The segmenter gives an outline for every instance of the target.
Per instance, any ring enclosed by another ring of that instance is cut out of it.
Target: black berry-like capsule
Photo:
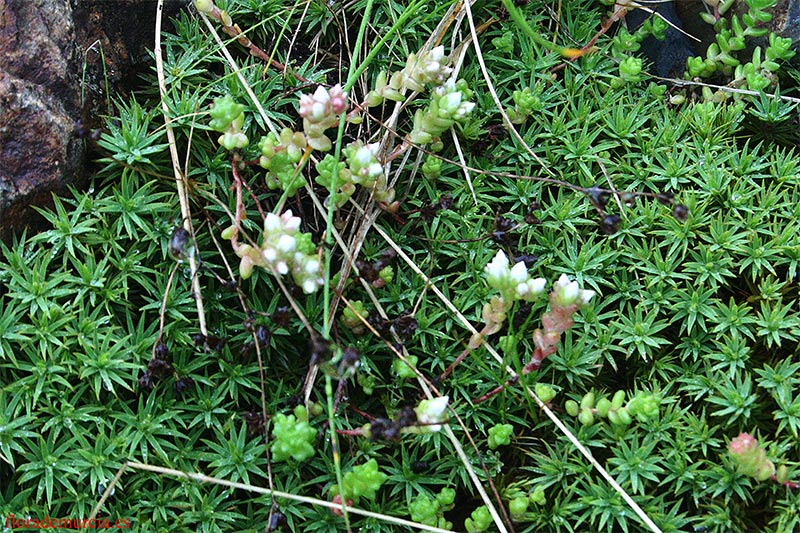
[[[682,222],[687,220],[690,213],[688,207],[682,204],[679,204],[674,207],[673,212],[673,216],[678,220]]]

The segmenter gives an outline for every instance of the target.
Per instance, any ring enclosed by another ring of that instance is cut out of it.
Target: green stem
[[[323,328],[322,335],[324,339],[329,340],[332,321],[330,305],[331,299],[331,259],[334,242],[333,235],[333,223],[336,209],[335,202],[331,201],[328,207],[325,245],[325,272],[323,288]],[[343,493],[344,488],[337,434],[333,396],[332,378],[326,374],[325,379],[325,387],[327,402],[328,419],[334,466],[340,498],[342,503],[342,511],[347,530],[351,531],[349,515],[346,506],[346,499]],[[354,50],[360,51],[373,6],[374,0],[368,0],[362,19],[355,45]],[[338,170],[338,162],[340,162],[345,122],[345,114],[340,119],[334,151],[334,159],[336,163],[334,170]],[[347,83],[344,89],[346,93],[351,88],[357,78],[357,69],[351,64]],[[329,190],[329,197],[332,198],[336,191],[336,180],[334,175]],[[337,347],[333,362],[341,356],[341,350]]]
[[[514,4],[512,0],[502,0],[503,6],[508,12],[510,17],[520,29],[537,44],[550,51],[556,52],[565,57],[570,58],[579,57],[582,53],[579,49],[561,47],[546,40],[538,33],[531,28],[527,21]]]
[[[346,92],[350,90],[375,57],[381,50],[391,36],[402,27],[406,20],[415,14],[417,8],[426,0],[418,0],[406,8],[400,16],[391,27],[375,45],[373,46],[368,54],[358,67],[348,75],[348,79],[344,88]],[[359,42],[357,41],[355,50],[358,50]]]

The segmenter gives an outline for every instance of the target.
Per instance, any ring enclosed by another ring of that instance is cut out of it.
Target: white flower
[[[443,427],[439,424],[446,420],[446,412],[449,401],[449,396],[444,396],[433,399],[421,401],[415,409],[418,422],[421,424],[420,431],[437,432]]]
[[[578,298],[578,302],[580,306],[587,305],[591,299],[595,296],[596,292],[592,290],[581,290]]]
[[[527,268],[524,262],[521,261],[516,263],[510,271],[510,276],[511,280],[518,284],[524,284],[529,278]]]
[[[553,289],[554,293],[554,300],[556,304],[564,307],[582,303],[582,292],[577,281],[571,281],[567,275],[562,274],[558,280],[554,285]],[[586,294],[586,302],[593,296]]]
[[[509,261],[505,253],[501,250],[499,250],[493,259],[484,269],[486,274],[489,285],[499,289],[504,284],[510,273],[509,266]]]
[[[267,213],[264,223],[264,229],[265,233],[271,233],[276,231],[280,229],[282,225],[281,220],[278,216],[273,213]]]
[[[448,117],[456,113],[461,104],[462,98],[461,92],[456,91],[445,95],[439,100],[440,112],[440,116]]]

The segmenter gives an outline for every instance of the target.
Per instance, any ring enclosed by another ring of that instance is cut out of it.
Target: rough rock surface
[[[74,89],[76,82],[74,69],[77,59],[70,5],[67,0],[0,0],[0,99],[0,230],[6,235],[11,229],[22,226],[29,217],[27,204],[43,204],[50,196],[49,191],[63,189],[65,175],[74,175],[81,161],[80,140],[72,135],[79,102]]]
[[[64,192],[68,184],[81,184],[86,142],[78,136],[84,129],[99,127],[98,116],[109,113],[108,95],[123,94],[135,84],[140,69],[148,60],[147,49],[153,42],[156,2],[151,0],[0,0],[0,239],[8,239],[13,232],[36,223],[39,218],[30,205],[49,205],[52,192]],[[168,0],[166,15],[176,13],[181,2]]]

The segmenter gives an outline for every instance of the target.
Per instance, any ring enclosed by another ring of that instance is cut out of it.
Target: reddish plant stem
[[[249,49],[250,54],[268,63],[282,73],[286,73],[287,67],[283,64],[273,59],[265,52],[253,43],[242,31],[238,24],[226,24],[226,22],[232,22],[227,15],[227,21],[223,19],[222,11],[217,6],[213,6],[213,9],[207,14],[219,22],[222,26],[223,31],[232,37],[236,38],[239,44]],[[292,72],[293,77],[298,80],[304,82],[310,81],[296,73]]]
[[[800,489],[800,483],[789,481],[784,481],[782,482],[777,479],[777,476],[773,475],[772,475],[770,479],[775,482],[780,484],[790,489],[795,490]]]
[[[347,436],[358,437],[363,436],[363,431],[360,429],[336,429],[336,433],[339,435],[343,435]]]
[[[499,386],[480,397],[473,401],[473,405],[476,405],[490,399],[498,394],[508,387],[512,386],[519,381],[519,376],[514,376],[506,381],[504,384]]]
[[[262,216],[262,220],[266,219],[266,215],[262,207],[260,202],[251,187],[243,180],[242,180],[238,174],[238,166],[239,162],[235,158],[233,164],[233,172],[235,179],[239,181],[247,189],[249,194],[251,198],[255,203],[260,215]]]
[[[461,353],[448,367],[438,378],[440,382],[446,379],[453,372],[455,368],[461,364],[472,351],[470,348],[465,348]]]

